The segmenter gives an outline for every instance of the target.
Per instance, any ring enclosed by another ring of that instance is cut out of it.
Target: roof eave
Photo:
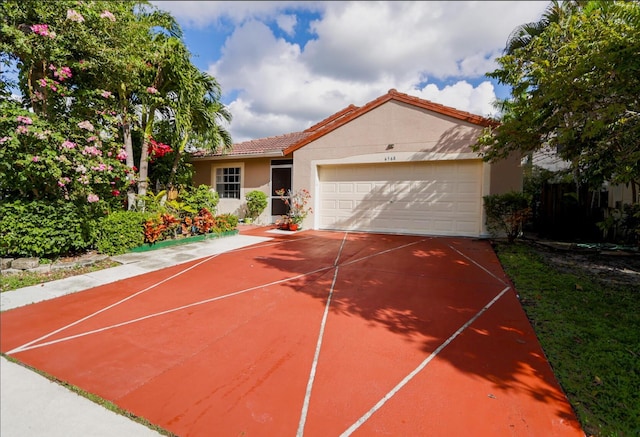
[[[192,160],[197,161],[209,161],[230,160],[234,160],[246,158],[271,158],[282,157],[287,154],[280,150],[278,151],[274,151],[254,153],[233,154],[219,155],[213,155],[197,157],[192,157]]]

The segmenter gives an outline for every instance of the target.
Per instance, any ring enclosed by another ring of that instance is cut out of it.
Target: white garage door
[[[434,235],[479,236],[481,228],[482,186],[482,165],[480,161],[444,161],[437,162],[395,163],[351,165],[332,165],[319,167],[320,194],[318,215],[320,229],[353,230],[379,232],[392,232]]]

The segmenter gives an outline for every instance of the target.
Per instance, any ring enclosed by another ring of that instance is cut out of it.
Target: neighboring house
[[[621,209],[624,204],[640,203],[640,194],[636,194],[637,198],[633,199],[633,189],[631,184],[626,185],[622,184],[612,184],[605,181],[601,188],[600,192],[606,192],[606,198],[602,205],[598,201],[597,207],[605,206],[604,202],[608,208],[612,208]],[[566,171],[571,168],[570,162],[559,157],[555,149],[547,146],[534,153],[532,157],[532,165],[554,172]],[[595,203],[592,201],[592,205]]]
[[[221,195],[217,212],[243,215],[246,193],[255,189],[262,190],[270,196],[269,206],[259,221],[264,224],[273,222],[288,211],[274,191],[283,188],[308,189],[311,194],[313,212],[305,220],[304,227],[314,229],[366,231],[476,237],[487,236],[482,196],[522,189],[522,170],[518,156],[492,164],[484,162],[470,149],[485,126],[496,124],[492,120],[404,94],[392,89],[386,94],[360,107],[351,105],[304,131],[238,143],[226,154],[194,155],[195,184],[210,184]]]

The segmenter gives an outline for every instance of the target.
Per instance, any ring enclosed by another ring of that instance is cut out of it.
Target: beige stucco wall
[[[249,159],[197,160],[193,162],[195,173],[193,179],[195,185],[207,184],[215,188],[215,169],[221,167],[241,167],[241,199],[220,199],[217,210],[218,213],[231,213],[237,215],[241,218],[245,217],[246,194],[253,190],[260,190],[269,196],[270,192],[270,158],[253,158]],[[269,205],[256,221],[256,223],[267,224],[271,223],[270,209]]]
[[[211,161],[192,161],[194,172],[193,180],[194,186],[198,186],[204,184],[212,186],[211,173]]]
[[[513,154],[511,156],[503,160],[498,161],[490,165],[491,172],[490,175],[490,181],[489,194],[503,194],[512,191],[522,191],[523,185],[523,172],[521,164],[521,159],[519,155]]]
[[[392,100],[384,104],[294,152],[294,160],[293,183],[294,189],[306,188],[310,190],[313,200],[318,200],[316,167],[323,164],[358,163],[374,163],[466,159],[481,159],[470,148],[482,131],[482,127],[463,121]],[[522,187],[521,168],[512,169],[513,160],[500,165],[494,170],[492,165],[487,164],[483,184],[483,194],[489,194],[494,183],[497,184],[496,190],[503,190],[509,187]],[[303,225],[308,228],[314,226],[314,215],[310,214]]]

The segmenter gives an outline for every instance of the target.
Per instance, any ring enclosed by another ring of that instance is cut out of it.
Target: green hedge
[[[53,257],[84,251],[93,245],[93,234],[92,229],[96,221],[96,217],[90,209],[78,206],[71,202],[61,200],[53,201],[34,200],[30,201],[22,201],[0,202],[0,256]]]
[[[125,253],[135,247],[142,245],[144,241],[143,223],[147,219],[149,214],[131,211],[118,211],[101,218],[98,222],[96,230],[96,246],[99,252],[109,255],[116,255]]]

